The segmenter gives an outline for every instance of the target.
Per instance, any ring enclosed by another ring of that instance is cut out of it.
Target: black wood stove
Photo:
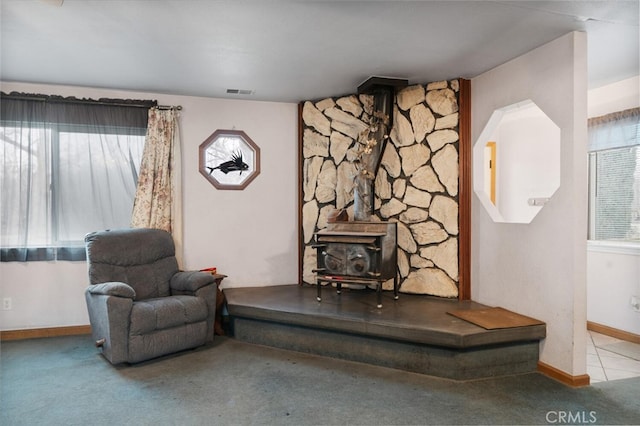
[[[316,243],[312,246],[317,249],[317,268],[313,271],[317,273],[317,300],[321,301],[322,282],[335,283],[339,295],[343,284],[376,285],[378,309],[382,307],[382,284],[393,278],[394,288],[394,298],[398,299],[397,258],[397,224],[393,222],[362,222],[346,221],[329,223],[327,228],[315,233]]]

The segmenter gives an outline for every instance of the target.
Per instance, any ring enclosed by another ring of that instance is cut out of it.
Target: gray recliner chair
[[[126,362],[135,363],[182,350],[197,347],[213,340],[217,289],[213,275],[196,271],[179,271],[172,236],[167,232],[155,229],[122,229],[90,233],[85,238],[90,286],[86,289],[85,294],[92,331],[92,335],[105,358],[113,364]]]

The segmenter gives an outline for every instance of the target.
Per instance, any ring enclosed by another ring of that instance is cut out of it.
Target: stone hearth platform
[[[316,286],[283,285],[279,286],[225,289],[231,334],[236,339],[251,343],[382,366],[457,380],[465,380],[524,373],[536,371],[539,353],[539,341],[546,336],[546,325],[540,325],[488,330],[450,315],[446,311],[486,308],[488,306],[470,301],[462,301],[417,295],[401,294],[399,300],[394,300],[392,292],[383,292],[382,309],[376,308],[376,291],[343,289],[340,295],[330,288],[323,289],[323,302],[316,302]]]

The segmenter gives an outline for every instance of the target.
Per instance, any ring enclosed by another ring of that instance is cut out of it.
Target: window
[[[84,260],[84,235],[96,230],[129,226],[145,138],[147,108],[75,103],[45,102],[40,99],[15,99],[3,94],[1,109],[0,138],[3,146],[0,150],[1,230],[1,261],[65,260]]]
[[[640,107],[589,120],[589,240],[640,243]]]

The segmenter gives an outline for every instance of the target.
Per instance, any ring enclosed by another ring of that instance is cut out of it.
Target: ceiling
[[[1,0],[1,50],[0,79],[7,81],[71,85],[196,96],[290,102],[354,93],[358,85],[371,76],[406,78],[412,84],[460,77],[472,78],[534,48],[574,30],[588,32],[589,87],[594,88],[639,74],[639,0],[593,1],[299,1],[111,0]],[[228,89],[253,92],[249,94],[227,94]]]

